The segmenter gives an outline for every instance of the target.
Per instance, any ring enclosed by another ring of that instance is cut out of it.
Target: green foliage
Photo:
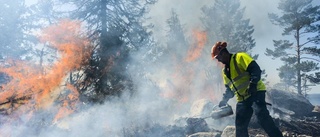
[[[286,50],[292,49],[293,45],[294,44],[289,42],[291,41],[285,40],[273,40],[274,44],[275,50],[268,49],[267,47],[265,55],[266,54],[268,56],[272,56],[273,58],[273,59],[281,57],[287,56],[288,54]]]
[[[166,45],[166,51],[163,52],[168,53],[172,55],[163,55],[166,56],[176,56],[176,58],[180,61],[184,59],[184,57],[186,57],[189,47],[190,44],[187,41],[185,35],[185,33],[178,17],[177,13],[172,9],[171,13],[171,17],[166,21],[168,26],[167,37],[166,35],[167,40]],[[173,66],[175,65],[173,64],[172,64]]]
[[[313,83],[320,84],[320,72],[317,72],[313,74],[307,76],[309,80]]]
[[[283,28],[283,32],[282,35],[290,35],[294,37],[295,42],[291,42],[290,40],[274,40],[274,50],[267,48],[265,54],[272,57],[273,59],[278,58],[286,64],[279,68],[279,76],[284,83],[290,86],[295,87],[298,93],[302,95],[302,86],[305,90],[309,90],[308,85],[306,81],[307,79],[302,82],[302,77],[305,76],[308,78],[309,82],[314,83],[316,78],[316,76],[310,73],[318,71],[318,64],[319,60],[317,58],[319,57],[320,49],[316,46],[311,45],[314,44],[319,44],[320,30],[319,24],[320,22],[320,6],[312,6],[312,0],[281,0],[278,7],[282,11],[282,15],[278,15],[274,13],[270,13],[269,17],[272,23],[279,26]],[[287,73],[289,72],[295,75],[295,76]]]
[[[296,70],[294,66],[287,64],[285,65],[284,65],[277,69],[279,72],[279,77],[280,77],[282,82],[287,86],[285,87],[291,87],[289,86],[295,85],[296,81],[297,83],[296,78]]]
[[[210,51],[212,45],[219,41],[226,41],[228,44],[228,50],[233,53],[238,52],[246,52],[251,54],[252,50],[256,45],[255,40],[252,36],[254,31],[253,25],[250,25],[250,19],[245,19],[244,17],[245,7],[240,7],[240,0],[215,0],[213,6],[204,6],[202,9],[203,14],[201,18],[200,18],[202,22],[207,33],[208,43],[209,45],[207,51]],[[258,59],[258,54],[253,54],[255,55],[251,55],[254,59]],[[263,70],[263,80],[267,76]]]
[[[90,63],[84,69],[85,76],[84,80],[76,84],[79,89],[82,99],[91,102],[103,102],[108,96],[118,96],[128,89],[127,91],[134,92],[133,83],[128,70],[128,66],[142,70],[144,69],[142,65],[130,63],[130,55],[140,50],[144,50],[146,52],[151,50],[145,47],[152,46],[153,42],[151,37],[151,32],[148,31],[148,26],[142,25],[145,20],[144,16],[148,11],[148,6],[156,1],[134,0],[97,0],[93,1],[81,0],[65,0],[64,2],[75,6],[74,10],[71,13],[72,18],[80,20],[87,24],[86,28],[89,32],[90,39],[97,46],[91,56]]]
[[[311,47],[307,47],[302,50],[302,52],[306,52],[304,53],[309,54],[313,56],[320,56],[320,48],[319,48],[315,46]],[[319,62],[320,62],[319,60],[315,60]]]
[[[310,72],[319,70],[319,63],[316,63],[312,61],[306,60],[307,61],[302,61],[299,66],[296,67],[303,72]]]
[[[243,15],[246,8],[240,8],[240,0],[227,0],[229,1],[221,0],[215,0],[213,7],[206,6],[202,8],[203,16],[200,20],[203,22],[205,29],[208,33],[208,40],[209,44],[213,45],[216,41],[228,41],[228,49],[232,52],[240,52],[238,51],[250,52],[255,46],[255,41],[252,37],[254,30],[253,26],[249,24],[250,20],[248,19],[244,19]]]
[[[38,46],[39,42],[37,34],[43,28],[57,20],[58,13],[54,13],[53,4],[52,0],[39,0],[37,4],[31,5],[26,5],[24,1],[18,0],[11,1],[0,1],[0,8],[2,9],[0,13],[1,18],[0,21],[0,29],[2,30],[2,34],[0,36],[1,42],[0,46],[1,50],[0,56],[5,57],[3,58],[19,59],[36,61],[40,60],[40,64],[44,63],[44,58],[48,59],[45,61],[53,60],[51,53],[56,53],[53,49],[48,48],[48,45]]]
[[[297,63],[297,57],[293,56],[289,56],[287,57],[282,57],[280,60],[284,62],[286,63],[284,64],[288,64],[293,65]]]
[[[294,34],[297,29],[301,29],[304,28],[306,32],[313,32],[317,31],[313,28],[317,25],[313,24],[319,20],[318,15],[319,17],[319,6],[312,6],[311,3],[314,0],[281,0],[278,7],[282,12],[283,14],[281,17],[273,13],[269,14],[269,15],[271,22],[277,25],[284,27],[283,35],[289,35]]]

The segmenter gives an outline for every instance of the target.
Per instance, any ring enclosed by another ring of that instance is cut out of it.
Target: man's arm
[[[219,103],[219,107],[226,106],[229,99],[233,97],[234,97],[234,93],[230,88],[230,87],[226,85],[226,90],[224,94],[223,93],[223,98],[222,99]]]
[[[261,78],[261,72],[262,72],[258,64],[254,61],[252,61],[247,68],[247,70],[245,71],[249,72],[250,76],[250,83],[257,84],[258,82]]]
[[[249,72],[250,76],[250,83],[249,88],[248,90],[249,94],[254,95],[257,91],[257,83],[260,81],[261,77],[261,72],[262,72],[258,64],[254,61],[252,61],[247,68],[247,70],[245,71]]]

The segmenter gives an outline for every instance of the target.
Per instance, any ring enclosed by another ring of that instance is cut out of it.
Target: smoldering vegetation
[[[3,9],[0,28],[5,32],[0,37],[2,41],[0,55],[0,82],[1,86],[0,99],[0,132],[1,136],[117,136],[169,136],[185,136],[200,133],[209,133],[213,136],[222,136],[224,128],[229,125],[233,126],[234,116],[216,120],[209,118],[203,118],[221,98],[224,88],[221,77],[222,65],[210,58],[210,50],[213,43],[218,40],[225,40],[230,43],[229,47],[234,51],[247,51],[253,53],[258,60],[264,60],[258,54],[267,45],[272,45],[272,38],[282,32],[274,32],[267,37],[263,31],[272,24],[256,18],[254,6],[245,1],[232,0],[226,3],[222,0],[197,2],[193,1],[117,0],[100,0],[96,1],[68,0],[38,1],[26,6],[22,1],[14,0],[0,2]],[[290,95],[275,92],[274,96],[270,95],[274,107],[269,109],[282,131],[296,134],[319,135],[317,131],[319,121],[318,112],[310,112],[314,106],[302,98],[295,98]],[[255,135],[264,133],[253,119],[250,128],[250,134]],[[204,99],[208,101],[198,106],[194,106],[196,102]],[[289,102],[295,100],[300,106],[291,106]],[[266,5],[273,7],[277,4],[268,1]],[[234,107],[235,99],[228,102]],[[224,9],[233,9],[228,12]],[[262,69],[266,66],[262,63]]]

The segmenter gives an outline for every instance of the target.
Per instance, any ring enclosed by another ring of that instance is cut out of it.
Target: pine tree
[[[92,1],[84,0],[64,0],[70,4],[75,5],[75,9],[72,13],[72,18],[80,20],[87,24],[87,30],[89,31],[90,39],[97,45],[90,59],[90,62],[84,71],[85,75],[84,81],[78,84],[80,93],[83,97],[92,102],[102,102],[107,97],[111,95],[119,96],[125,89],[129,89],[128,91],[134,92],[132,82],[128,74],[127,68],[129,64],[129,55],[135,51],[139,50],[143,46],[147,46],[151,43],[150,33],[147,29],[147,26],[142,25],[145,13],[148,11],[148,5],[153,4],[155,0],[98,0]]]
[[[303,94],[302,91],[302,87],[304,87],[306,93],[308,88],[307,83],[303,81],[302,77],[304,76],[309,79],[303,79],[306,80],[312,80],[309,82],[317,83],[315,76],[320,73],[318,71],[315,75],[311,74],[319,69],[317,57],[319,57],[319,48],[316,46],[311,46],[314,44],[319,44],[319,36],[320,28],[319,24],[320,20],[320,11],[319,6],[312,6],[312,0],[281,0],[278,7],[282,11],[282,15],[278,15],[274,13],[269,14],[269,17],[272,23],[279,26],[283,28],[282,36],[293,36],[294,42],[291,41],[291,39],[287,40],[274,40],[274,50],[267,48],[265,54],[274,58],[279,58],[286,64],[278,69],[281,80],[289,86],[294,87],[299,94]],[[295,75],[291,74],[295,71]]]
[[[166,20],[168,28],[166,38],[167,36],[167,47],[174,51],[179,51],[178,53],[181,59],[182,58],[187,54],[187,49],[188,43],[185,36],[185,32],[181,23],[178,15],[174,9],[172,9],[170,18]]]
[[[21,59],[22,59],[23,55],[26,55],[28,49],[28,45],[24,45],[22,44],[24,40],[24,32],[23,17],[26,10],[26,8],[23,1],[19,0],[5,1],[1,0],[0,3],[1,12],[0,13],[0,28],[1,32],[0,37],[1,42],[0,45],[0,58]]]
[[[186,62],[186,58],[190,44],[188,42],[185,36],[185,31],[180,21],[179,16],[174,9],[171,9],[170,17],[166,20],[167,26],[166,38],[165,45],[162,56],[159,60],[159,62],[164,62],[166,63],[162,63],[161,67],[166,70],[168,76],[167,77],[167,81],[166,81],[170,88],[171,88],[173,95],[172,95],[174,99],[183,99],[190,91],[189,84],[186,83],[191,83],[190,76],[191,75],[190,71],[193,71],[192,68],[188,67],[188,63]]]
[[[180,21],[179,17],[176,12],[172,9],[170,18],[166,20],[166,21],[168,28],[166,38],[167,38],[166,43],[166,48],[163,56],[165,56],[164,59],[168,59],[167,57],[171,58],[165,62],[173,63],[168,66],[165,67],[169,67],[169,71],[175,69],[173,68],[170,69],[170,67],[175,67],[180,66],[187,54],[189,46],[189,44],[186,39],[185,34],[185,32]]]
[[[34,60],[38,63],[39,61],[39,67],[41,67],[43,71],[44,74],[45,72],[43,66],[48,65],[46,64],[51,64],[58,58],[57,51],[45,43],[41,43],[37,37],[38,37],[36,32],[41,32],[44,28],[54,24],[58,23],[62,17],[62,16],[61,12],[57,11],[56,12],[56,7],[58,7],[58,0],[38,0],[37,3],[30,5],[27,9],[25,20],[24,20],[26,28],[26,33],[30,35],[27,36],[31,46],[31,53],[29,57],[29,60]]]
[[[244,19],[243,15],[246,8],[240,8],[240,0],[227,0],[229,1],[221,0],[215,0],[214,5],[211,7],[206,6],[202,8],[203,16],[201,19],[204,25],[205,29],[208,33],[208,40],[209,44],[213,44],[218,41],[224,41],[228,42],[228,49],[232,52],[237,52],[241,51],[246,52],[250,52],[255,46],[255,41],[252,37],[254,30],[253,26],[249,24],[250,20],[248,19]]]
[[[214,44],[218,41],[226,41],[228,44],[228,49],[231,53],[242,52],[246,52],[250,54],[252,50],[256,45],[254,38],[252,36],[254,29],[253,25],[250,25],[250,19],[246,19],[242,16],[244,16],[245,8],[240,8],[240,0],[215,0],[213,6],[205,6],[202,8],[203,16],[200,18],[204,26],[204,30],[206,30],[208,39],[207,43],[211,46],[207,46],[207,55],[210,55],[210,50],[213,44]],[[263,75],[262,79],[265,80],[266,75],[263,69]],[[252,57],[257,60],[258,56],[257,54]],[[221,70],[215,70],[216,72]],[[219,85],[223,85],[221,82]],[[214,67],[217,68],[219,67]],[[222,76],[218,77],[219,78]]]

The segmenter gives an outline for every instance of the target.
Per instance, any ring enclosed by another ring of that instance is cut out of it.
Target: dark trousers
[[[267,109],[265,101],[265,92],[261,92],[259,91],[253,96],[252,96],[246,100],[241,102],[238,102],[236,106],[236,119],[235,123],[236,127],[236,137],[249,137],[248,132],[248,126],[253,113],[253,109],[251,105],[256,104],[255,115],[257,116],[258,122],[262,127],[268,135],[270,137],[283,137],[282,133],[281,132],[278,127],[276,127],[274,122]]]

